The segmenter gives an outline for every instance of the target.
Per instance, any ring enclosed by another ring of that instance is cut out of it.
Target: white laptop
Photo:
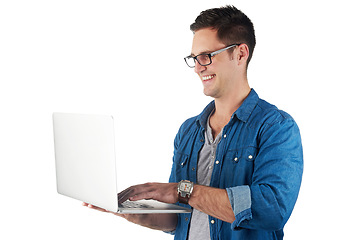
[[[118,205],[116,172],[115,149],[114,122],[112,116],[80,114],[66,113],[53,113],[53,121],[55,150],[57,189],[58,193],[105,209],[109,211],[121,213],[182,213],[191,212],[191,209],[186,208],[173,204],[167,204],[152,200],[128,201]]]

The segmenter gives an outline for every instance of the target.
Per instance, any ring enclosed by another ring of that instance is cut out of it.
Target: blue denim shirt
[[[209,222],[211,239],[283,239],[283,228],[290,216],[296,201],[300,187],[303,169],[303,160],[302,147],[299,129],[291,116],[259,98],[256,91],[252,90],[243,103],[233,114],[228,124],[224,127],[222,139],[218,145],[210,186],[227,190],[228,194],[236,219],[233,223],[226,223],[209,215]],[[204,143],[204,131],[206,127],[206,120],[215,107],[214,100],[205,108],[201,114],[185,121],[180,128],[174,142],[174,154],[170,182],[178,182],[182,180],[189,180],[196,183],[197,164],[199,153]],[[178,214],[178,223],[175,233],[175,239],[186,240],[188,233],[191,213]],[[180,205],[190,207],[179,203]]]

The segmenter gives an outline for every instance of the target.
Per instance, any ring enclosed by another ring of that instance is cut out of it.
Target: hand
[[[118,200],[120,204],[127,200],[135,201],[145,199],[151,199],[166,203],[176,203],[178,200],[177,187],[177,183],[145,183],[147,184],[136,185],[128,188],[118,194]]]
[[[145,214],[121,214],[113,212],[111,212],[102,208],[96,206],[83,202],[82,205],[98,211],[103,212],[111,213],[118,216],[122,217],[128,220],[129,221],[136,223],[136,222],[140,222],[140,219],[146,216]]]
[[[177,223],[177,214],[121,214],[113,212],[108,211],[106,210],[87,203],[83,202],[82,206],[86,206],[92,209],[94,209],[103,212],[111,213],[117,216],[119,216],[129,221],[139,225],[153,229],[165,231],[169,232],[173,231],[176,227]]]
[[[130,218],[129,217],[129,216],[125,214],[121,214],[114,212],[109,211],[107,210],[93,205],[83,202],[82,205],[89,208],[102,212],[111,213],[115,215],[120,216],[126,219]]]
[[[90,208],[96,210],[103,212],[111,212],[109,211],[104,209],[90,204],[83,202],[82,205]]]

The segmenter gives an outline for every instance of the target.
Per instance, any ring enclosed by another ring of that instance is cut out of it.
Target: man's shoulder
[[[196,121],[198,121],[198,119],[199,115],[197,116],[196,116],[189,118],[183,122],[180,128],[179,132],[185,132],[189,131],[189,129],[195,126],[196,128],[197,124],[196,126]]]
[[[204,128],[208,117],[211,113],[215,107],[215,105],[214,101],[211,101],[203,110],[201,113],[193,117],[191,117],[184,121],[180,128],[180,131],[178,132],[187,132],[191,129],[195,130],[196,129],[201,128],[202,125]]]
[[[258,103],[255,109],[254,110],[253,119],[261,120],[261,121],[271,125],[277,123],[277,122],[290,121],[294,121],[294,120],[291,116],[291,115],[284,111],[279,109],[279,108],[272,104],[262,99],[259,99]]]

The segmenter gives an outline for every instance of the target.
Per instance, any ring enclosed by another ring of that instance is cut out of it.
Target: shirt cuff
[[[241,185],[243,186],[238,186],[226,189],[232,208],[236,219],[232,225],[233,229],[237,228],[243,220],[250,219],[252,218],[251,209],[251,194],[250,187],[246,185]]]

